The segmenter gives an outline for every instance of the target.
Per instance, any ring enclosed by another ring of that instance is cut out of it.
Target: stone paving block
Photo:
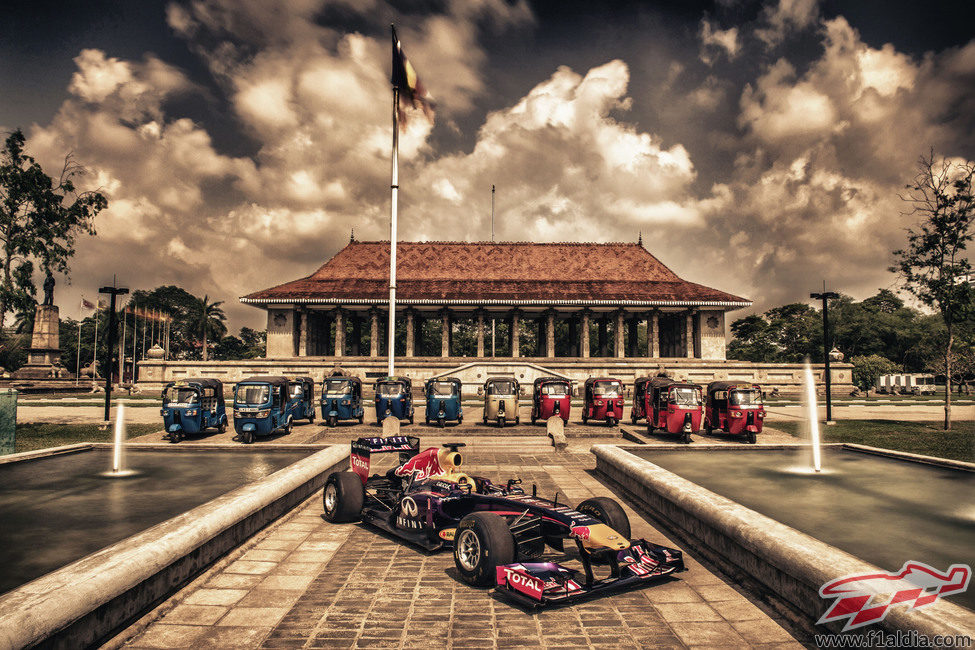
[[[709,603],[722,617],[729,621],[740,621],[763,620],[768,619],[768,615],[758,607],[745,599],[741,598],[735,600],[721,601],[713,601]]]
[[[740,600],[742,595],[731,586],[723,583],[717,584],[704,584],[696,585],[694,588],[702,598],[710,602],[715,601]]]
[[[151,627],[143,634],[134,640],[133,647],[146,648],[191,648],[195,646],[197,639],[207,631],[207,627],[195,625],[179,625],[159,624]]]
[[[253,587],[260,583],[263,577],[261,575],[245,574],[221,573],[210,578],[204,585],[205,588],[217,588],[248,589]]]
[[[164,616],[162,620],[166,623],[173,624],[196,625],[212,625],[229,610],[227,607],[202,605],[194,605],[180,604]]]
[[[245,608],[252,607],[281,607],[289,609],[293,606],[300,594],[294,591],[262,588],[259,587],[253,590],[238,602],[236,606]]]
[[[183,602],[188,605],[215,605],[230,606],[236,603],[249,593],[248,590],[240,589],[224,589],[202,588],[189,595]]]
[[[271,574],[266,577],[259,583],[262,588],[271,589],[304,591],[314,579],[314,576],[308,575],[283,575]]]
[[[283,550],[253,549],[246,552],[241,558],[242,561],[260,561],[277,562],[283,559],[288,555],[289,551]]]
[[[731,625],[723,621],[694,622],[682,621],[669,624],[673,631],[682,643],[689,646],[721,646],[729,648],[748,647],[748,643],[743,639]]]
[[[754,644],[758,644],[784,642],[789,642],[793,641],[792,636],[777,623],[773,620],[766,618],[765,619],[741,621],[732,621],[731,624],[740,635],[747,641]]]
[[[677,622],[696,621],[719,621],[724,620],[709,604],[703,603],[661,603],[655,604],[655,607],[665,621],[669,623]]]
[[[276,625],[289,609],[285,607],[235,607],[215,624],[221,626],[267,627],[269,629]]]
[[[642,590],[645,599],[652,603],[700,602],[704,602],[698,591],[690,585],[679,581],[672,582],[657,584]]]
[[[320,562],[316,563],[302,563],[286,561],[282,563],[275,565],[271,573],[275,575],[297,575],[316,576],[325,564]]]
[[[269,573],[270,571],[275,570],[280,566],[273,562],[264,562],[237,560],[224,570],[228,573],[235,573],[257,575]]]
[[[270,628],[258,627],[212,627],[206,629],[205,633],[198,638],[195,647],[200,648],[256,648],[260,647],[265,637],[269,634]],[[293,645],[290,647],[300,647],[300,645]],[[304,643],[302,638],[299,643]]]

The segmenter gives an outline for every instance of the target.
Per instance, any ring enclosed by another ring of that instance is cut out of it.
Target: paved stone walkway
[[[235,647],[250,648],[400,647],[404,648],[609,647],[680,648],[695,647],[802,647],[769,615],[693,559],[693,549],[685,549],[689,570],[673,581],[557,609],[531,613],[494,597],[490,590],[473,589],[457,579],[451,552],[427,553],[359,524],[331,525],[322,519],[321,495],[316,495],[158,607],[153,613],[122,636],[131,648]],[[472,471],[499,481],[519,475],[526,485],[538,484],[539,494],[550,497],[558,488],[559,498],[575,504],[591,496],[611,493],[589,473],[595,462],[589,453],[513,453],[502,448],[493,450],[476,442],[468,446],[465,461]],[[626,506],[635,536],[674,546],[668,539]]]

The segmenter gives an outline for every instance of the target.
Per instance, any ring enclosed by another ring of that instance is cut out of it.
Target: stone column
[[[344,355],[345,337],[345,323],[344,314],[341,308],[335,310],[335,336],[334,357],[341,357]]]
[[[484,333],[484,312],[482,309],[478,309],[476,313],[477,321],[476,320],[477,342],[477,351],[476,353],[478,358],[482,358],[485,356]]]
[[[660,358],[659,318],[659,310],[652,311],[648,325],[648,347],[649,355],[654,358]]]
[[[614,335],[615,356],[618,358],[625,358],[624,318],[624,312],[621,308],[616,314],[616,321]]]
[[[570,357],[578,357],[581,355],[578,352],[579,345],[578,334],[577,317],[573,315],[568,319],[568,339],[570,348],[568,352]]]
[[[628,356],[633,357],[639,357],[639,352],[638,335],[639,315],[637,314],[633,314],[628,321],[628,329],[629,349]]]
[[[581,327],[582,331],[581,336],[581,358],[590,358],[590,310],[587,308],[583,310]]]
[[[298,356],[303,357],[308,356],[309,342],[309,314],[305,309],[301,308],[295,310],[295,315],[299,322],[299,333]]]
[[[379,345],[379,325],[378,310],[373,307],[370,311],[370,357],[378,357]]]
[[[551,359],[555,358],[555,314],[554,310],[548,310],[546,317],[546,357]]]
[[[415,353],[415,345],[414,329],[415,325],[414,320],[414,310],[411,308],[406,308],[406,346],[405,357],[414,357]]]
[[[598,319],[598,356],[604,358],[609,356],[608,345],[608,336],[607,319],[605,315],[601,315]]]
[[[685,349],[685,356],[688,358],[694,358],[693,329],[693,322],[694,312],[689,310],[685,315],[685,329],[682,338],[684,339]]]
[[[511,333],[511,342],[510,349],[512,357],[520,357],[520,334],[519,330],[520,326],[520,322],[519,311],[516,309],[512,311],[511,318],[510,335]]]
[[[350,313],[352,327],[351,356],[359,356],[361,340],[361,321],[358,312]]]
[[[450,357],[450,329],[451,327],[449,311],[445,308],[441,311],[442,319],[441,353],[441,357]]]

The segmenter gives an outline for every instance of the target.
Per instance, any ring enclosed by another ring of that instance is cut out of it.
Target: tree
[[[8,134],[0,155],[0,324],[10,311],[21,312],[33,309],[35,288],[32,279],[36,262],[45,271],[69,272],[68,260],[74,255],[76,233],[94,234],[93,218],[107,206],[107,199],[97,191],[77,193],[73,180],[86,171],[68,154],[58,179],[49,177],[35,160],[24,152],[25,138],[20,129]]]
[[[224,301],[209,302],[207,294],[202,299],[198,299],[193,311],[190,316],[190,327],[202,336],[202,360],[207,362],[208,358],[207,340],[210,338],[219,340],[226,332],[226,328],[224,324],[226,317],[221,307]]]
[[[877,381],[882,375],[894,373],[898,371],[898,366],[887,358],[882,356],[873,354],[868,356],[854,356],[849,360],[853,367],[853,381],[855,385],[864,390],[868,390],[875,385]]]
[[[971,315],[973,289],[968,281],[972,272],[971,264],[965,255],[967,244],[973,237],[972,223],[974,218],[972,184],[975,166],[967,163],[954,163],[946,159],[937,160],[932,150],[927,157],[921,155],[917,164],[917,172],[901,198],[912,206],[911,213],[921,218],[914,228],[908,230],[906,248],[894,251],[895,263],[890,270],[901,275],[905,287],[923,303],[939,313],[945,325],[945,336],[940,349],[946,377],[944,429],[951,429],[951,398],[952,364],[955,326]]]

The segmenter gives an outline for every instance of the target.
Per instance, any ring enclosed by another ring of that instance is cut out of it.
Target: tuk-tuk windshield
[[[513,395],[516,391],[514,381],[506,380],[499,381],[495,381],[488,383],[487,390],[488,395]]]
[[[377,389],[377,394],[382,397],[396,397],[404,392],[404,386],[403,384],[392,382],[394,383],[380,383]]]
[[[593,394],[596,396],[609,398],[622,396],[622,385],[618,382],[598,382],[593,385]]]
[[[351,394],[352,390],[352,386],[350,380],[343,380],[331,379],[325,381],[325,392],[327,396],[334,397],[340,397]],[[384,384],[379,387],[382,388],[388,385]]]
[[[759,406],[763,404],[761,391],[756,389],[738,389],[730,392],[730,404],[736,406]]]
[[[452,396],[456,394],[456,385],[452,382],[436,381],[431,383],[431,390],[434,396]]]
[[[258,406],[266,404],[270,401],[270,387],[266,385],[246,385],[237,387],[235,393],[235,403],[245,405],[254,405]]]
[[[163,398],[164,404],[196,404],[199,399],[199,394],[197,388],[171,386],[166,389]]]
[[[702,401],[701,393],[698,389],[690,387],[672,387],[669,392],[669,400],[674,404],[680,406],[697,406],[701,405]]]
[[[567,385],[560,383],[542,384],[541,391],[542,395],[561,396],[569,395],[569,390]]]

